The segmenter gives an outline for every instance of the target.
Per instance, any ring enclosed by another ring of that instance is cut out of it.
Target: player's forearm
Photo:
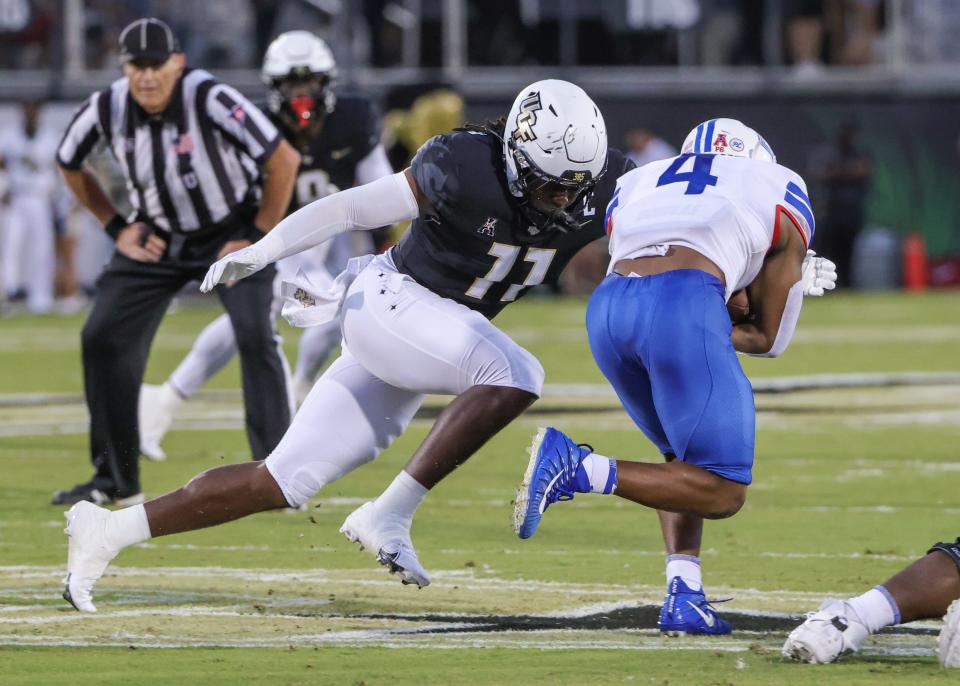
[[[747,322],[734,325],[731,336],[731,342],[735,350],[742,353],[753,355],[761,355],[767,353],[772,348],[773,340],[767,333],[753,322]]]
[[[265,232],[272,230],[283,217],[289,205],[293,190],[300,161],[300,155],[286,141],[282,141],[273,152],[267,162],[265,169],[266,176],[263,187],[261,204],[254,221],[258,229]]]
[[[405,175],[400,173],[387,176],[368,184],[339,192],[320,199],[301,208],[284,219],[271,231],[255,244],[259,261],[266,264],[297,253],[324,242],[347,230],[371,230],[383,226],[413,219],[419,212],[416,200]]]
[[[79,202],[87,209],[104,225],[108,224],[113,217],[117,215],[117,211],[102,189],[94,176],[89,172],[83,169],[76,170],[60,167],[61,171],[68,186]]]

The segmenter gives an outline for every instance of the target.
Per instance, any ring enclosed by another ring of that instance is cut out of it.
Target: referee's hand
[[[117,236],[116,249],[122,254],[132,260],[143,262],[158,262],[162,257],[166,248],[166,241],[152,233],[147,225],[141,222],[136,222],[122,229]]]
[[[269,263],[260,258],[256,243],[226,255],[211,265],[200,287],[201,292],[205,293],[209,292],[219,284],[225,283],[229,286],[235,281],[251,275],[264,268]]]

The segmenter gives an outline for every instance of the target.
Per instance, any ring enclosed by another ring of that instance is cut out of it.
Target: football
[[[727,310],[732,323],[737,324],[746,321],[750,315],[750,304],[745,289],[740,289],[732,294],[727,303]]]

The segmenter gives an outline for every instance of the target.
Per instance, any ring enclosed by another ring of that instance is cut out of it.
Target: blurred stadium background
[[[359,88],[377,98],[384,113],[391,159],[398,168],[425,137],[458,121],[459,101],[416,99],[444,86],[462,98],[465,117],[471,120],[502,114],[519,88],[537,78],[557,75],[584,86],[603,109],[612,143],[644,160],[667,156],[694,124],[711,116],[739,117],[765,134],[783,163],[806,177],[822,228],[822,241],[849,243],[855,259],[842,277],[863,288],[960,284],[960,70],[960,49],[955,38],[960,27],[960,3],[949,0],[556,0],[219,0],[203,3],[175,0],[0,0],[0,129],[18,125],[20,100],[47,101],[42,119],[59,132],[80,100],[119,76],[115,47],[118,31],[135,17],[153,15],[167,20],[179,36],[190,64],[208,69],[255,99],[264,94],[257,66],[271,38],[291,28],[306,28],[329,41],[338,60],[341,89]],[[98,229],[73,216],[73,232],[80,238],[78,276],[87,288],[106,247]],[[870,174],[860,179],[836,180],[839,139],[846,129],[857,154],[870,160]]]
[[[83,622],[58,599],[65,549],[59,511],[46,504],[51,490],[88,470],[79,347],[83,303],[112,247],[98,224],[64,197],[57,214],[73,238],[77,297],[61,298],[55,318],[30,315],[15,301],[0,307],[0,663],[6,663],[0,683],[56,683],[69,670],[72,683],[138,682],[289,683],[326,674],[330,683],[626,683],[949,683],[931,655],[936,623],[884,635],[860,658],[824,671],[782,664],[776,652],[787,628],[829,592],[850,595],[882,580],[938,540],[955,536],[960,403],[956,356],[959,326],[960,233],[960,1],[944,0],[0,0],[0,134],[19,127],[23,101],[42,101],[42,122],[60,134],[80,100],[118,77],[115,43],[120,29],[138,16],[162,17],[176,30],[189,60],[259,101],[265,92],[257,70],[266,44],[283,30],[308,29],[330,42],[339,63],[339,88],[373,94],[382,108],[390,159],[398,169],[429,135],[460,123],[504,114],[519,88],[537,78],[560,77],[582,85],[603,110],[612,143],[644,161],[669,156],[692,126],[710,116],[738,117],[765,134],[782,163],[804,175],[810,185],[822,253],[850,250],[847,286],[806,307],[795,344],[783,361],[749,361],[745,368],[760,390],[757,482],[741,515],[708,528],[705,555],[709,588],[728,596],[740,633],[733,641],[663,642],[652,627],[662,579],[659,532],[651,514],[636,528],[621,505],[585,499],[558,516],[552,534],[521,548],[509,532],[510,498],[536,424],[560,422],[625,455],[652,456],[606,389],[584,342],[581,299],[604,271],[602,245],[572,264],[559,292],[528,299],[496,321],[544,362],[551,387],[538,409],[502,434],[425,506],[414,534],[438,582],[422,594],[400,587],[344,544],[335,529],[359,500],[377,493],[427,431],[436,402],[379,461],[320,494],[307,515],[263,515],[219,529],[159,540],[124,554],[99,590],[105,612]],[[144,466],[148,495],[158,495],[214,463],[247,460],[235,362],[173,425],[169,462]],[[154,343],[147,381],[162,381],[217,309],[189,291]],[[129,647],[193,647],[206,651],[130,652]],[[101,154],[97,170],[110,180],[110,159]],[[549,659],[514,649],[552,649]],[[298,335],[286,328],[288,353]]]

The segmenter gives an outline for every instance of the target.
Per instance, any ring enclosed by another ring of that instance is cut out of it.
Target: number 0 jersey
[[[803,179],[793,171],[775,163],[723,155],[687,153],[674,158],[650,163],[621,177],[606,213],[607,230],[610,235],[611,269],[621,259],[660,254],[670,245],[688,247],[706,256],[722,270],[726,284],[726,297],[752,282],[760,270],[767,252],[778,239],[780,230],[799,230],[808,246],[815,228],[812,209]],[[787,211],[794,226],[779,226],[780,208]]]
[[[474,309],[490,319],[536,284],[556,282],[564,266],[583,246],[603,236],[603,211],[612,195],[617,177],[635,166],[617,150],[609,149],[607,171],[591,192],[578,199],[568,211],[583,226],[571,232],[545,231],[531,224],[508,189],[500,139],[488,132],[459,130],[430,139],[418,152],[410,166],[418,186],[436,210],[436,216],[418,216],[391,255],[398,269],[437,294]]]

